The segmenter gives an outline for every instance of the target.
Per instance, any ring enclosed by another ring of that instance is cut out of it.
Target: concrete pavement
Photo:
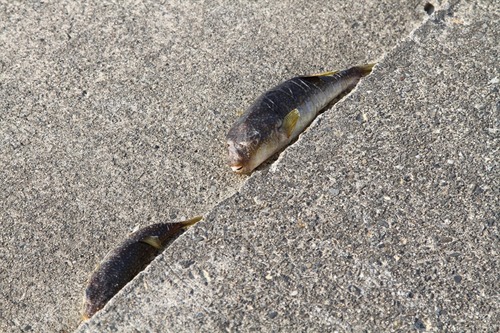
[[[427,22],[426,2],[414,1],[404,6],[390,3],[350,4],[339,2],[324,4],[282,2],[278,3],[185,2],[154,3],[2,4],[0,12],[0,146],[1,296],[0,329],[8,332],[71,331],[78,325],[80,301],[86,279],[104,254],[136,227],[203,214],[207,220],[188,231],[80,331],[247,331],[252,329],[281,331],[335,329],[340,331],[379,330],[385,327],[420,330],[494,328],[498,300],[494,294],[497,223],[493,215],[498,209],[498,177],[495,158],[498,85],[497,8],[485,1],[478,5],[446,4]],[[224,134],[237,116],[260,92],[291,76],[339,68],[382,59],[374,74],[365,80],[353,94],[329,111],[274,163],[248,178],[231,174],[225,164]]]

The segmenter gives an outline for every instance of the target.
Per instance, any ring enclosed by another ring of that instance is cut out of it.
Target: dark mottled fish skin
[[[133,233],[121,244],[116,248],[110,251],[96,269],[89,280],[84,296],[83,319],[86,320],[93,316],[96,312],[103,308],[110,299],[129,282],[151,262],[165,245],[183,229],[201,220],[200,216],[187,221],[174,223],[160,223],[145,227]]]
[[[354,67],[332,74],[305,76],[296,77],[284,82],[261,95],[234,124],[229,131],[227,137],[229,152],[229,163],[234,172],[248,173],[281,148],[285,146],[307,127],[322,109],[337,96],[355,86],[361,78],[371,72],[372,65]],[[298,110],[300,117],[291,134],[285,137],[281,127],[286,116],[294,109]]]

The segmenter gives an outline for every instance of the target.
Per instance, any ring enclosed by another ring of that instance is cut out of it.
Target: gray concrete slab
[[[232,175],[225,165],[224,135],[238,114],[262,91],[282,80],[298,74],[341,68],[380,58],[423,21],[425,1],[414,0],[403,5],[390,2],[350,3],[334,0],[327,4],[289,1],[272,4],[262,1],[236,3],[232,1],[172,1],[162,4],[150,1],[62,3],[0,1],[0,223],[0,284],[0,330],[8,332],[68,331],[74,329],[79,321],[80,301],[85,282],[97,262],[135,227],[168,220],[178,220],[207,212],[217,203],[235,193],[247,178]],[[207,246],[200,242],[198,252]],[[192,241],[195,233],[185,236]],[[218,250],[217,244],[207,252]]]
[[[372,75],[363,80],[354,92],[322,115],[270,168],[256,172],[236,194],[216,206],[204,221],[192,228],[112,301],[106,309],[80,328],[77,332],[214,332],[218,331],[341,332],[439,332],[495,332],[499,331],[498,266],[498,214],[499,202],[498,143],[499,98],[498,35],[498,6],[485,2],[478,5],[455,3],[437,12],[383,59]]]

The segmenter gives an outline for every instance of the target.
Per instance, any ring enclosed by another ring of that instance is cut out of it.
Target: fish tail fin
[[[369,63],[371,64],[362,65],[354,67],[360,72],[361,76],[365,76],[371,73],[371,72],[373,68],[376,64],[377,63]]]
[[[185,221],[179,222],[182,226],[183,229],[186,229],[195,224],[204,218],[202,217],[204,216],[197,216],[195,217]]]

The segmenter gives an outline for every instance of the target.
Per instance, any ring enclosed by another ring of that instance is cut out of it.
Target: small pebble
[[[420,319],[416,318],[415,321],[414,325],[416,329],[421,330],[425,330],[426,328],[425,324]]]
[[[340,192],[339,189],[334,188],[330,188],[332,189],[329,189],[330,195],[331,193],[334,197],[335,196],[339,195]]]
[[[268,313],[268,317],[271,319],[273,319],[279,314],[275,311],[269,311]]]

